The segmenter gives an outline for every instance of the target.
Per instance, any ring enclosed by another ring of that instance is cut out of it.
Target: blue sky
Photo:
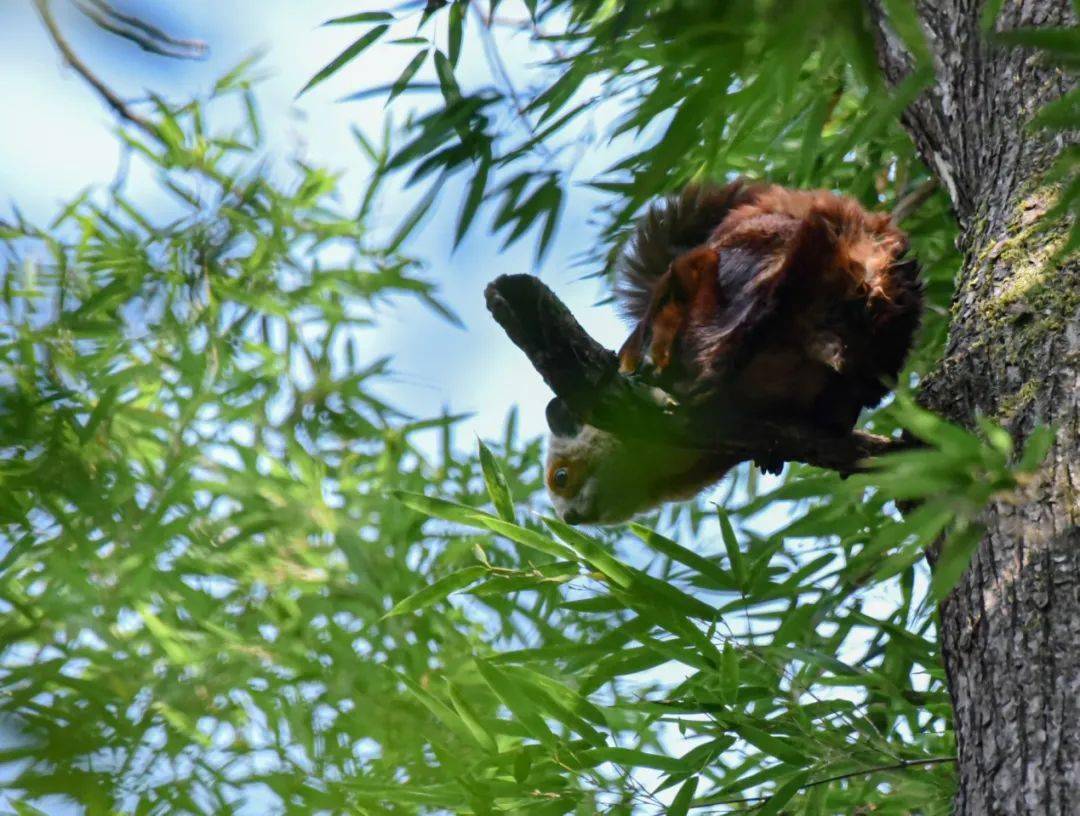
[[[268,78],[258,89],[270,151],[282,156],[299,153],[314,163],[345,171],[345,203],[357,201],[367,176],[364,160],[348,132],[351,125],[378,136],[385,116],[382,98],[342,104],[336,100],[354,91],[393,81],[415,49],[381,44],[297,102],[294,95],[318,69],[360,34],[360,29],[343,27],[321,28],[319,23],[333,16],[386,7],[378,0],[323,0],[315,4],[280,0],[233,0],[227,3],[187,0],[183,3],[147,2],[116,3],[118,8],[144,13],[176,36],[204,39],[212,49],[204,62],[180,62],[151,56],[96,29],[65,3],[53,3],[74,48],[123,97],[137,100],[149,89],[179,102],[207,90],[214,80],[256,49],[265,49]],[[611,306],[593,307],[601,292],[596,281],[580,279],[588,270],[573,265],[570,258],[590,245],[589,210],[599,199],[580,188],[570,195],[556,243],[539,271],[533,265],[534,236],[500,252],[501,243],[478,228],[451,254],[453,230],[461,197],[456,190],[468,180],[458,179],[407,246],[409,253],[425,261],[428,276],[440,284],[442,297],[464,320],[468,331],[457,330],[409,301],[383,311],[369,348],[370,357],[393,354],[397,376],[384,390],[392,403],[420,416],[435,414],[446,404],[455,412],[475,412],[463,430],[496,437],[512,405],[519,405],[522,431],[528,436],[544,432],[543,409],[550,395],[537,374],[485,312],[482,293],[485,284],[499,273],[538,271],[598,339],[616,348],[627,331]],[[114,135],[115,119],[81,79],[63,65],[29,2],[6,5],[0,12],[0,83],[10,116],[0,131],[0,190],[31,219],[45,224],[63,203],[88,186],[109,183],[121,156]],[[391,230],[408,209],[409,200],[385,196],[374,227]],[[150,209],[167,206],[148,179],[133,174],[131,195]],[[462,70],[483,82],[487,68],[479,47],[466,41]],[[579,170],[583,178],[599,171],[616,154],[609,148],[585,153]],[[507,51],[520,67],[543,55],[531,52],[525,35],[507,40]],[[514,16],[516,3],[506,2],[502,12]]]

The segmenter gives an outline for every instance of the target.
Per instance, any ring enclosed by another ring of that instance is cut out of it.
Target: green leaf
[[[438,498],[431,497],[421,494],[398,490],[393,492],[394,496],[405,505],[416,511],[429,516],[471,526],[481,526],[484,522],[484,513],[474,508]]]
[[[299,97],[334,74],[372,45],[389,29],[389,25],[383,24],[372,29],[358,39],[313,76],[297,95]]]
[[[813,104],[807,114],[803,142],[800,152],[797,173],[798,182],[805,184],[811,179],[815,163],[819,160],[822,130],[825,125],[826,119],[838,100],[830,95],[822,94]]]
[[[924,441],[954,456],[973,459],[979,456],[981,444],[977,437],[960,427],[951,423],[920,407],[909,397],[902,394],[897,394],[897,415],[903,425]],[[904,454],[882,457],[886,462],[890,459]]]
[[[956,516],[951,501],[940,499],[925,502],[905,515],[902,521],[893,522],[884,518],[879,524],[875,533],[859,553],[848,561],[843,573],[848,580],[858,583],[880,568],[887,551],[913,537],[915,547],[923,549],[931,544],[941,532]],[[879,580],[886,577],[878,573]]]
[[[606,551],[601,543],[558,520],[548,517],[542,517],[543,522],[561,539],[568,544],[597,570],[609,578],[615,585],[625,589],[630,587],[634,581],[633,572]]]
[[[97,429],[113,411],[119,392],[119,386],[109,386],[104,392],[92,411],[85,425],[79,432],[80,439],[84,445],[91,441]]]
[[[920,23],[920,19],[913,0],[884,0],[885,6],[888,11],[888,20],[893,29],[899,34],[907,48],[919,63],[923,63],[929,58],[929,50],[927,46],[925,33]]]
[[[1029,433],[1019,460],[1015,468],[1022,473],[1033,473],[1037,471],[1044,461],[1056,438],[1056,430],[1050,426],[1038,426]]]
[[[651,548],[695,570],[714,584],[717,589],[735,589],[736,585],[731,575],[713,562],[676,543],[653,530],[637,523],[631,523],[630,530]]]
[[[722,655],[722,667],[721,678],[724,689],[733,697],[738,692],[740,671],[739,662],[739,654],[731,642],[727,640],[724,644]]]
[[[500,467],[488,448],[482,441],[478,440],[479,453],[482,469],[487,490],[499,516],[509,522],[514,522],[515,516],[513,500],[507,480]]]
[[[544,200],[544,224],[538,242],[536,257],[538,263],[542,261],[551,247],[560,215],[564,198],[562,188],[554,183],[546,193]]]
[[[799,767],[807,764],[808,758],[799,747],[790,740],[775,737],[751,724],[745,721],[736,721],[731,723],[731,727],[743,738],[766,754],[786,763]]]
[[[415,54],[392,85],[387,100],[387,105],[391,102],[408,88],[410,83],[425,62],[428,55],[428,50],[422,50]]]
[[[699,780],[697,776],[692,776],[683,783],[667,811],[668,816],[686,816],[690,807],[697,789]]]
[[[985,4],[981,13],[980,24],[983,33],[989,33],[993,31],[1003,5],[1004,0],[986,0]]]
[[[457,104],[461,99],[461,92],[454,75],[454,67],[442,51],[434,50],[434,62],[439,83],[445,100],[448,105]]]
[[[515,755],[512,768],[512,772],[515,780],[520,784],[524,784],[529,777],[532,765],[532,753],[526,748],[522,748]]]
[[[578,711],[594,712],[602,721],[604,717],[592,705],[560,684],[540,674],[521,667],[507,667],[503,670],[507,679],[515,683],[516,687],[540,708],[547,712],[549,716],[561,722],[580,735],[590,744],[602,746],[606,743],[605,737],[592,726]]]
[[[384,11],[376,11],[374,12],[364,12],[328,19],[321,25],[325,26],[351,24],[374,22],[392,22],[395,18],[391,13]]]
[[[781,809],[804,787],[810,775],[809,770],[797,774],[781,785],[776,790],[755,812],[761,816],[776,816],[781,813]]]
[[[489,574],[488,568],[484,566],[472,566],[447,575],[399,602],[384,617],[388,618],[420,610],[443,600],[451,594],[466,588]]]
[[[486,155],[481,161],[473,178],[470,182],[468,192],[464,201],[455,232],[454,245],[455,249],[464,238],[483,200],[487,185],[490,168],[490,160]]]
[[[717,506],[716,513],[721,529],[721,533],[736,586],[745,588],[747,577],[746,570],[739,544],[727,513]]]
[[[544,674],[522,667],[517,667],[508,670],[511,676],[517,676],[523,681],[537,688],[571,712],[603,727],[608,727],[607,719],[602,711],[585,697],[567,686]]]
[[[477,522],[484,527],[516,543],[520,544],[551,556],[561,561],[566,560],[579,561],[577,554],[568,548],[541,533],[502,519],[487,515],[476,517]]]
[[[1032,121],[1032,126],[1038,128],[1045,128],[1059,131],[1080,128],[1080,87],[1068,92],[1061,97],[1043,106]],[[1059,204],[1068,204],[1066,196]],[[1063,156],[1060,160],[1068,161]]]
[[[444,725],[461,738],[467,742],[472,742],[477,738],[458,714],[445,704],[410,678],[398,672],[392,673],[421,704]],[[486,744],[482,742],[480,746],[486,749]]]
[[[493,737],[482,724],[471,707],[455,685],[447,681],[447,688],[450,698],[455,710],[478,743],[488,751],[492,753],[497,753],[498,747]]]
[[[499,669],[484,660],[476,658],[475,663],[483,679],[534,738],[547,745],[554,745],[557,741],[540,714],[537,704]]]
[[[611,762],[622,766],[650,768],[671,773],[690,772],[694,769],[683,759],[651,753],[635,749],[616,747],[606,747],[589,750],[586,755],[589,762],[594,766],[604,762]]]
[[[671,613],[706,621],[713,621],[719,616],[715,608],[668,583],[654,578],[643,571],[633,570],[631,574],[631,584],[626,589],[626,596],[639,607],[656,607],[663,613]],[[675,624],[682,624],[685,631],[695,633],[695,639],[702,634],[685,619]],[[661,616],[656,619],[667,625],[672,622]],[[642,614],[657,614],[655,610]]]
[[[399,226],[391,238],[387,247],[387,252],[394,252],[398,251],[419,225],[431,208],[446,177],[441,175],[438,180],[431,186],[427,192],[417,203]]]
[[[1080,32],[1074,27],[1015,28],[996,34],[995,39],[999,42],[1009,45],[1040,49],[1047,52],[1055,58],[1071,66],[1080,65]]]
[[[450,65],[456,68],[460,56],[466,12],[469,3],[461,0],[455,0],[449,11],[448,32],[448,52]]]
[[[1002,426],[985,416],[980,415],[976,417],[977,424],[983,435],[993,448],[1004,457],[1010,457],[1013,452],[1013,441],[1011,435]]]
[[[942,544],[938,558],[934,565],[930,589],[934,598],[940,601],[944,599],[959,582],[967,568],[975,551],[982,540],[985,532],[981,525],[972,524],[949,536]]]

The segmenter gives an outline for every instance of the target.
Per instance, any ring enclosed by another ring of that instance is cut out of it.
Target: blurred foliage
[[[928,76],[924,67],[894,94],[878,80],[860,4],[831,0],[752,2],[567,0],[480,5],[456,0],[363,11],[330,22],[358,28],[354,42],[310,80],[313,89],[390,39],[411,53],[397,82],[355,94],[385,93],[397,105],[426,93],[437,100],[408,119],[400,148],[357,137],[375,175],[358,208],[341,206],[333,173],[296,161],[283,168],[264,160],[255,100],[242,68],[221,80],[208,100],[174,107],[156,99],[148,130],[121,136],[174,200],[168,217],[152,216],[118,184],[80,197],[43,228],[16,217],[3,225],[0,351],[0,764],[8,810],[29,814],[65,798],[89,813],[565,813],[948,814],[955,746],[935,624],[935,602],[956,580],[979,537],[983,504],[1022,489],[1042,460],[1051,434],[1038,430],[1017,451],[1008,432],[987,418],[970,434],[916,408],[905,390],[865,422],[881,434],[906,429],[929,444],[849,480],[796,465],[764,484],[744,465],[725,481],[718,504],[686,503],[623,529],[586,533],[526,509],[541,505],[540,442],[520,439],[511,415],[504,436],[467,454],[453,442],[454,416],[406,417],[388,399],[390,363],[365,351],[387,299],[421,298],[442,321],[455,321],[408,250],[411,234],[456,173],[467,177],[457,235],[483,224],[513,241],[537,229],[540,255],[549,247],[586,145],[613,135],[625,156],[590,184],[607,194],[591,268],[610,271],[611,252],[643,203],[692,179],[742,173],[790,184],[832,187],[887,209],[928,180],[896,118]],[[946,199],[938,192],[905,222],[929,280],[930,315],[903,384],[915,383],[940,352],[957,258]],[[396,234],[375,243],[365,227],[383,179],[399,170],[430,186]],[[508,66],[507,32],[530,39],[530,66]],[[900,0],[887,4],[916,55],[922,46]],[[485,81],[472,85],[463,74],[470,54],[486,59]],[[244,123],[223,133],[210,127],[223,105]],[[933,575],[921,556],[935,544]]]
[[[852,195],[874,209],[889,209],[930,180],[899,120],[900,111],[931,79],[925,46],[902,1],[889,4],[897,13],[895,23],[919,60],[908,81],[891,91],[879,76],[864,4],[847,0],[716,2],[712,0],[618,3],[607,0],[553,0],[525,3],[454,1],[440,4],[406,3],[399,10],[359,13],[329,20],[326,25],[356,27],[358,39],[314,76],[305,92],[365,56],[377,41],[414,53],[397,80],[384,87],[362,87],[346,99],[383,95],[397,107],[406,92],[429,103],[414,106],[403,143],[391,156],[387,168],[406,172],[409,184],[426,184],[433,194],[418,197],[426,207],[446,188],[446,179],[459,175],[467,180],[457,224],[458,240],[486,215],[489,228],[510,242],[536,230],[538,258],[545,256],[571,188],[580,182],[607,195],[598,213],[600,241],[583,259],[590,272],[604,271],[610,281],[616,250],[644,204],[691,181],[744,175],[786,185],[827,187]],[[938,192],[904,223],[925,266],[935,305],[947,304],[959,258],[954,251],[955,228],[944,192]],[[618,145],[620,159],[595,177],[576,179],[585,145]],[[940,324],[931,319],[931,333],[939,334]]]
[[[1072,89],[1040,110],[1031,123],[1031,128],[1073,137],[1080,129],[1080,90],[1075,81],[1080,69],[1080,26],[1064,28],[1047,27],[1019,29],[995,33],[996,40],[1006,46],[1031,48],[1040,53],[1046,62],[1057,67],[1072,79]],[[1069,138],[1050,172],[1050,180],[1062,188],[1057,201],[1043,225],[1048,226],[1060,220],[1070,225],[1068,237],[1056,254],[1061,257],[1080,249],[1080,147],[1074,138]],[[1080,13],[1080,3],[1074,2],[1074,6]]]
[[[977,436],[944,422],[903,399],[889,414],[901,418],[929,447],[886,457],[868,474],[848,479],[793,467],[782,485],[735,508],[692,509],[684,545],[647,524],[630,524],[631,539],[599,538],[543,516],[544,532],[518,523],[511,513],[512,495],[496,461],[480,450],[493,513],[435,496],[397,491],[404,505],[450,526],[458,534],[471,529],[496,536],[477,548],[476,561],[398,602],[390,616],[416,615],[458,592],[470,594],[481,614],[493,595],[512,593],[534,600],[537,633],[524,646],[474,657],[475,670],[505,709],[504,719],[482,724],[457,704],[452,692],[424,691],[433,714],[453,733],[471,732],[480,749],[472,772],[482,774],[483,812],[595,813],[686,812],[688,808],[732,807],[710,812],[940,814],[951,812],[953,737],[933,618],[934,602],[954,587],[983,533],[977,518],[988,499],[1007,497],[1028,482],[1053,440],[1046,429],[1032,435],[1018,458],[1008,433],[986,420]],[[632,770],[632,803],[601,797],[606,806],[587,805],[563,786],[582,776],[603,791],[609,770]],[[754,532],[755,516],[783,504],[791,521],[768,536]],[[457,798],[443,788],[431,800],[455,812],[477,812],[466,787]],[[499,540],[516,546],[518,569],[493,564],[489,553],[507,554]],[[931,581],[920,564],[936,541],[936,567]],[[511,722],[523,730],[523,742],[507,739]],[[914,510],[900,517],[897,501],[913,502]],[[529,798],[543,795],[551,801],[529,805]]]
[[[254,791],[294,813],[362,811],[402,772],[421,787],[445,780],[420,736],[431,729],[424,701],[406,697],[399,675],[421,678],[434,667],[459,672],[484,641],[482,626],[452,612],[418,621],[384,617],[392,602],[472,557],[468,539],[434,549],[421,531],[421,521],[387,495],[387,489],[435,490],[476,503],[482,484],[477,460],[451,455],[451,416],[414,421],[379,396],[389,363],[366,352],[363,332],[384,300],[417,296],[448,315],[411,259],[367,242],[364,216],[336,203],[334,174],[299,163],[271,172],[258,160],[255,118],[224,134],[209,131],[198,103],[172,109],[159,103],[153,140],[124,136],[174,199],[168,217],[154,221],[117,187],[80,196],[44,229],[17,219],[3,227],[0,340],[0,699],[5,789],[29,799],[64,793],[93,813],[223,813]],[[512,483],[523,494],[536,490],[538,443],[521,445],[511,436],[502,450]],[[218,82],[212,104],[254,113],[254,102],[239,72]],[[442,434],[441,455],[421,452],[417,436]],[[444,757],[461,754],[448,734]],[[477,711],[490,717],[493,705],[477,699]]]

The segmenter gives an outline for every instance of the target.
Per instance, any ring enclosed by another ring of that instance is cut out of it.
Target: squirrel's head
[[[703,486],[701,480],[693,479],[693,486],[683,486],[700,458],[696,454],[664,448],[646,442],[632,443],[578,420],[561,400],[555,398],[547,405],[546,416],[550,431],[545,481],[553,504],[561,519],[570,524],[613,524],[622,522],[667,500],[687,497]]]

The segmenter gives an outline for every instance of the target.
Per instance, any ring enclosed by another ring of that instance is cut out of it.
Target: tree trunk
[[[1063,144],[1025,127],[1034,112],[1069,87],[1069,79],[1034,52],[993,47],[980,32],[980,0],[915,0],[933,62],[935,83],[906,111],[904,121],[921,154],[950,195],[960,224],[964,264],[959,273],[946,355],[923,389],[921,401],[933,410],[970,427],[979,413],[999,420],[1021,439],[1038,423],[1057,426],[1058,438],[1040,473],[1021,496],[995,501],[985,512],[987,534],[960,585],[940,607],[941,642],[953,703],[958,746],[958,787],[955,812],[961,816],[996,814],[1074,814],[1080,812],[1080,383],[1080,265],[1075,261],[1047,263],[1063,238],[1063,229],[1042,231],[1040,221],[1056,194],[1044,181],[1046,171]],[[1069,0],[1007,0],[996,29],[1073,24]],[[875,1],[871,3],[881,65],[893,84],[910,72],[912,60]]]

